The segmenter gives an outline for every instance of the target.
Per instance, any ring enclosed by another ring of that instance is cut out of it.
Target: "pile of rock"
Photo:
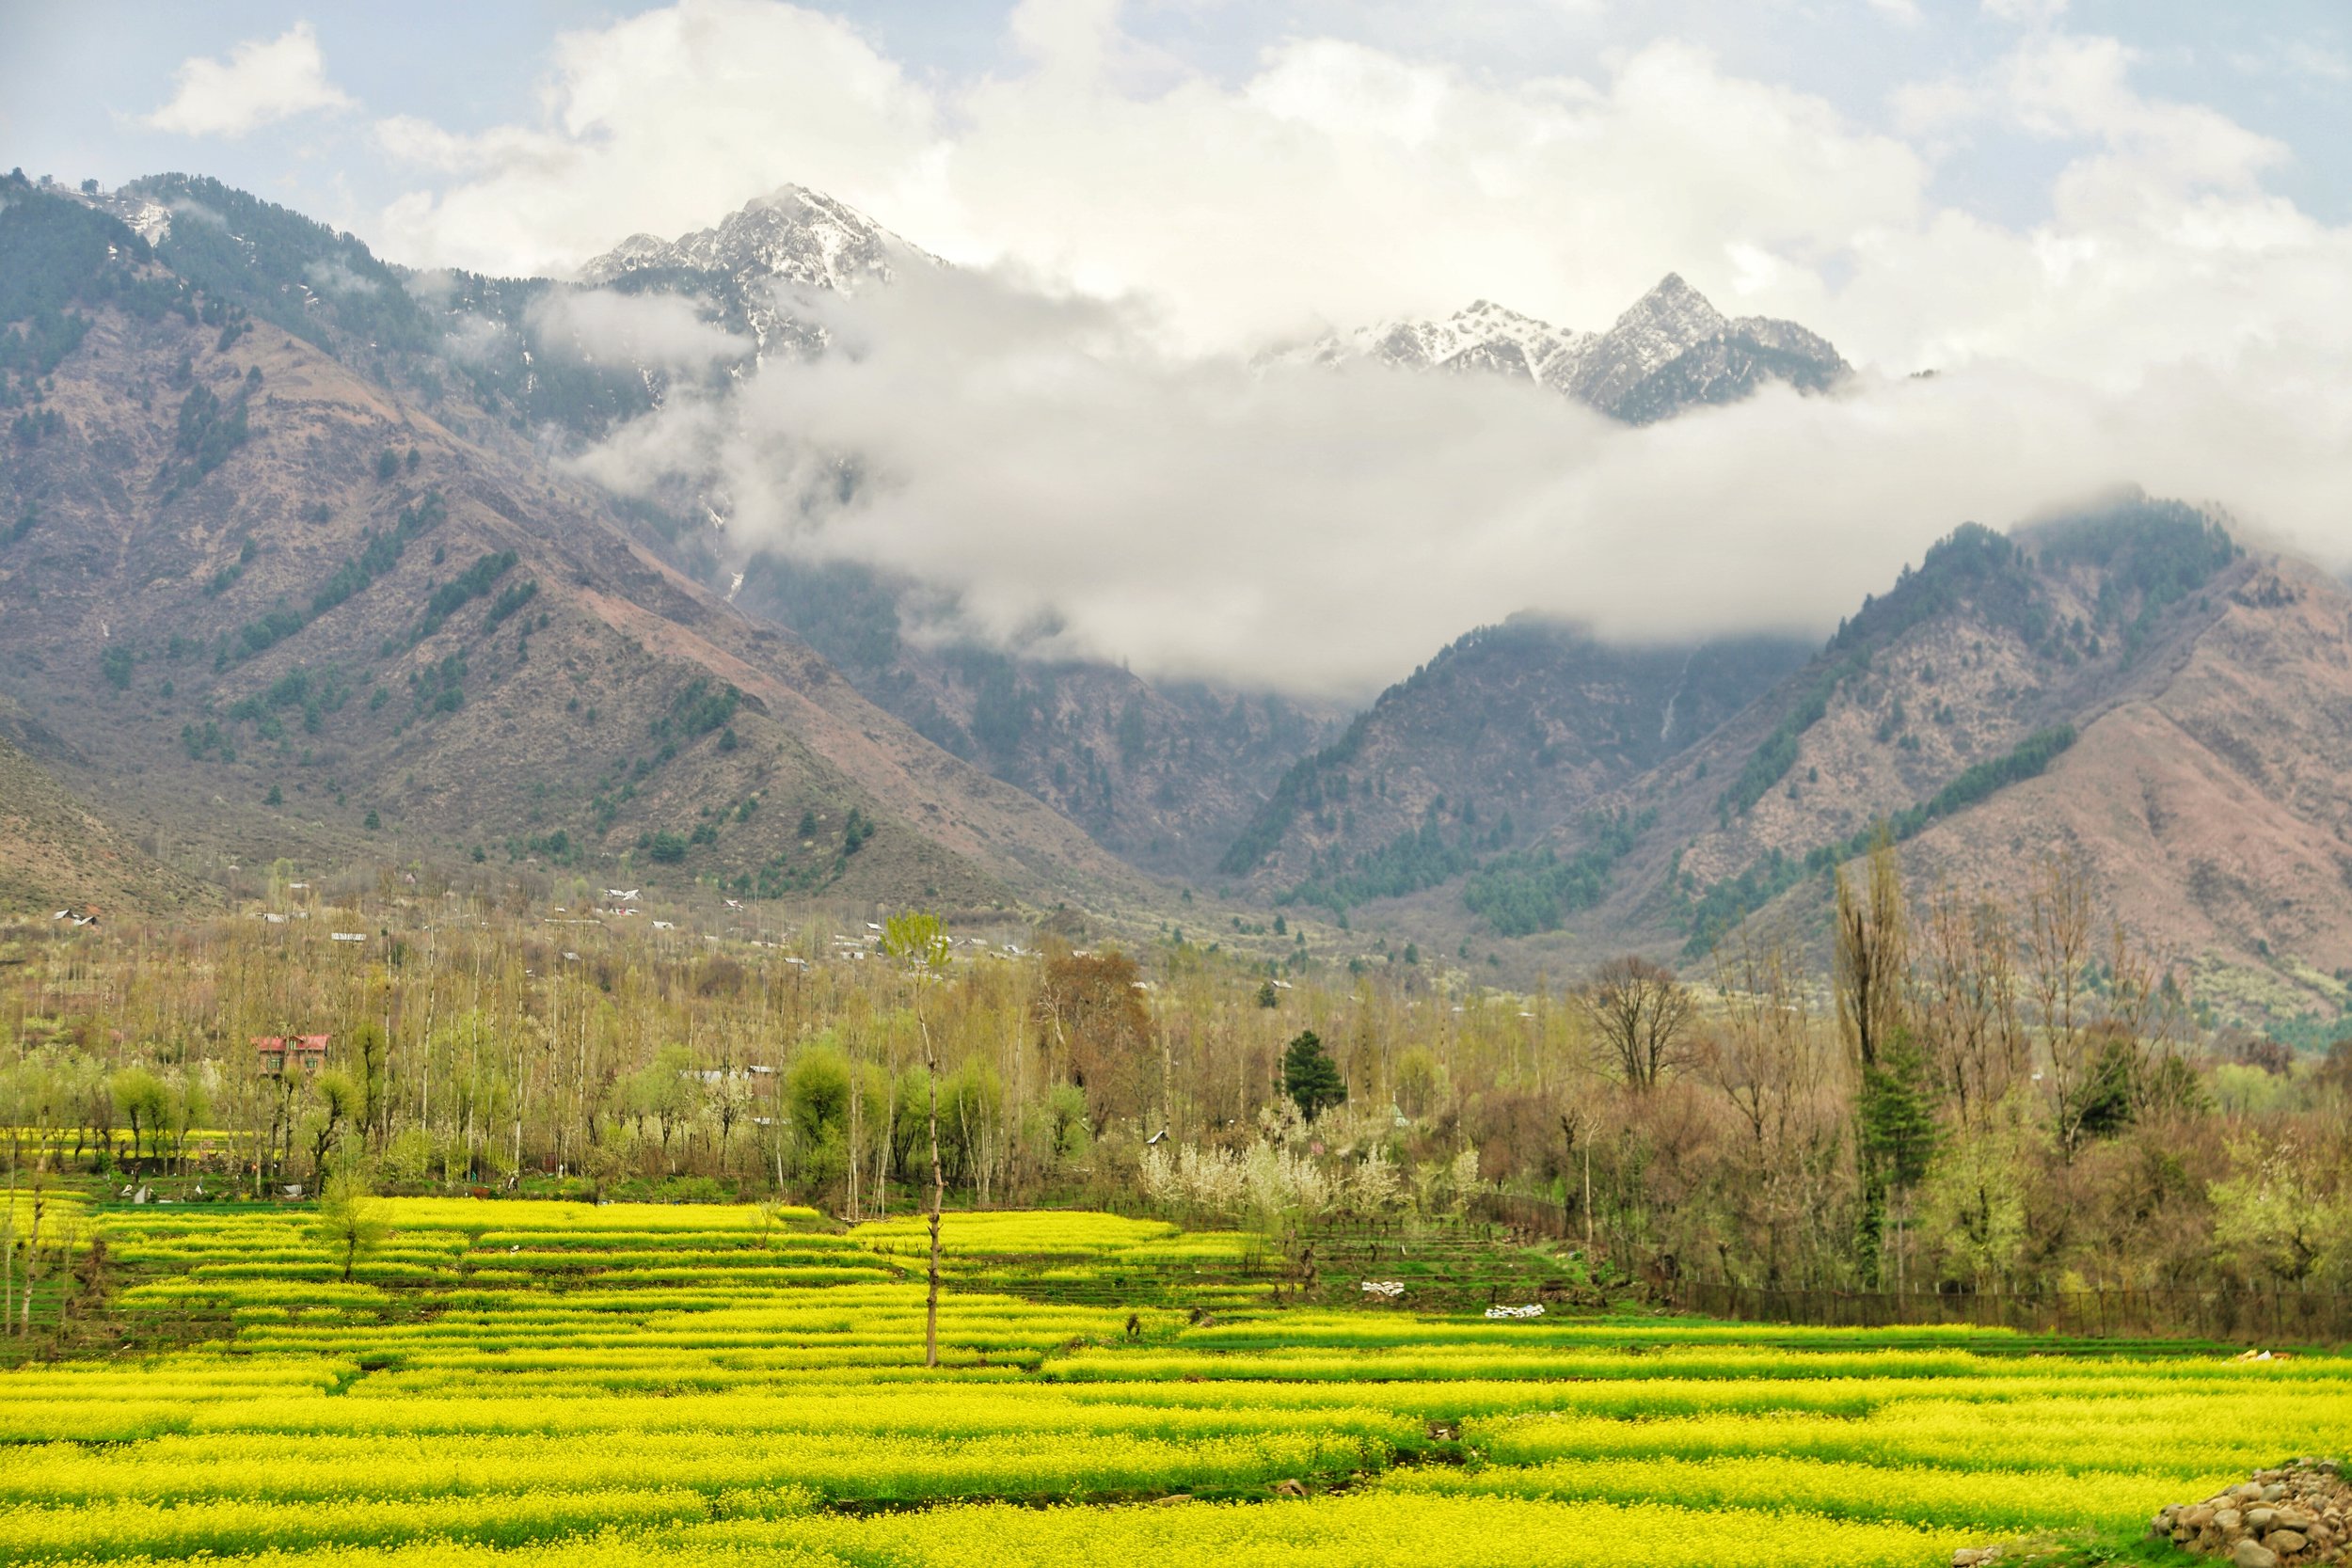
[[[2282,1467],[2256,1472],[2252,1479],[2199,1503],[2168,1507],[2155,1516],[2150,1531],[2186,1548],[2226,1558],[2236,1568],[2298,1568],[2305,1564],[2345,1564],[2348,1521],[2352,1521],[2352,1489],[2337,1462],[2304,1459]]]

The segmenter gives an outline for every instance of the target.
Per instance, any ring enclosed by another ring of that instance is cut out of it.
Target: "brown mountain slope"
[[[1726,640],[1697,646],[1626,647],[1606,645],[1569,627],[1530,618],[1483,629],[1458,640],[1406,680],[1390,689],[1331,745],[1294,766],[1228,853],[1220,869],[1267,894],[1343,907],[1451,874],[1472,860],[1577,828],[1587,812],[1731,718],[1805,656],[1802,644],[1777,637]],[[1399,853],[1407,836],[1430,852]]]
[[[104,916],[167,912],[204,901],[201,885],[162,865],[75,800],[18,744],[39,735],[20,708],[0,700],[0,914],[53,915],[61,909]]]
[[[747,614],[806,637],[862,693],[947,751],[1049,804],[1121,859],[1156,872],[1202,879],[1295,759],[1331,736],[1343,715],[1335,705],[1188,683],[1152,683],[1105,661],[1039,660],[968,645],[931,646],[902,633],[901,608],[917,591],[851,562],[803,563],[766,552],[749,561],[732,602]]]
[[[215,324],[82,302],[87,335],[57,362],[39,401],[43,424],[0,471],[0,602],[11,629],[0,683],[80,755],[73,782],[100,789],[110,815],[167,824],[175,837],[229,855],[494,851],[588,873],[717,881],[739,893],[992,904],[1031,889],[1107,900],[1138,894],[1139,881],[1043,805],[947,755],[860,697],[803,643],[748,621],[628,542],[599,494],[550,469],[528,442],[451,396],[429,410],[275,325],[217,310]]]
[[[1850,624],[1820,657],[1711,736],[1610,800],[1646,824],[1609,872],[1606,896],[1525,942],[1521,961],[1573,965],[1629,940],[1696,960],[1715,937],[1756,916],[1819,929],[1829,865],[1853,852],[1882,820],[1895,826],[1914,884],[2022,900],[2049,856],[2071,853],[2088,869],[2097,904],[2166,964],[2203,974],[2202,993],[2226,1010],[2290,1012],[2342,1003],[2338,973],[2352,967],[2352,594],[2324,574],[2271,554],[2235,552],[2209,520],[2168,503],[2135,502],[2005,540],[1965,531]],[[1422,908],[1489,942],[1495,931],[1432,894]]]
[[[962,757],[1053,806],[1121,859],[1158,873],[1205,879],[1227,847],[1299,754],[1337,728],[1339,712],[1325,705],[1202,685],[1154,685],[1108,663],[1020,659],[977,649],[908,650],[896,662],[894,688],[860,681],[860,688]]]
[[[2061,849],[2081,856],[2103,908],[2112,909],[2139,942],[2173,963],[2219,962],[2239,975],[2207,980],[2257,1001],[2296,991],[2312,1000],[2341,1001],[2341,978],[2352,970],[2352,595],[2329,577],[2291,561],[2256,556],[2213,585],[2209,614],[2172,648],[2160,678],[2120,693],[2047,771],[1920,835],[1914,855],[1918,874],[2019,898],[2035,860]]]
[[[1441,884],[1360,909],[1357,918],[1452,947],[1483,946],[1518,974],[1571,972],[1624,946],[1701,963],[1715,941],[1756,918],[1822,935],[1829,871],[1889,824],[1915,885],[2022,900],[2049,856],[2073,854],[2088,871],[2097,904],[2223,1013],[2287,1015],[2343,1004],[2352,948],[2352,592],[2314,569],[2237,546],[2214,517],[2179,504],[2132,498],[2006,538],[1977,527],[1959,530],[1766,696],[1641,774],[1591,796],[1597,812],[1563,821],[1533,850],[1472,855]]]

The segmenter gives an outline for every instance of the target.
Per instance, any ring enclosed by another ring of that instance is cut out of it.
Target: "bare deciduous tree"
[[[1868,857],[1867,895],[1857,897],[1841,865],[1835,875],[1836,916],[1835,988],[1840,1029],[1857,1069],[1877,1067],[1902,1021],[1909,940],[1898,862],[1891,837],[1883,827]]]
[[[2182,1037],[2188,1028],[2184,1003],[2160,964],[2131,946],[2120,922],[2113,926],[2106,1015],[2112,1033],[2128,1043],[2132,1052],[2128,1089],[2135,1117],[2162,1108],[2168,1101],[2177,1101],[2183,1085],[2178,1062]]]
[[[1823,1088],[1822,1064],[1796,958],[1784,940],[1741,933],[1736,952],[1726,943],[1716,954],[1715,983],[1722,999],[1722,1024],[1703,1056],[1705,1077],[1732,1103],[1758,1149],[1777,1147],[1785,1141],[1793,1113]]]
[[[2054,1096],[2060,1149],[2070,1160],[2082,1139],[2077,1110],[2094,1068],[2098,1046],[2084,1004],[2083,992],[2092,937],[2092,913],[2088,874],[2078,858],[2068,852],[2045,860],[2028,897],[2027,977],[2038,1024],[2050,1060],[2049,1089]]]
[[[1744,1149],[1725,1152],[1741,1169],[1728,1206],[1742,1231],[1757,1280],[1774,1286],[1803,1268],[1804,1232],[1833,1207],[1837,1150],[1843,1146],[1829,1042],[1809,999],[1801,960],[1785,934],[1742,931],[1736,949],[1727,943],[1717,951],[1714,980],[1721,998],[1720,1023],[1701,1057],[1703,1076],[1729,1101],[1749,1135]]]
[[[1939,1085],[1961,1125],[1980,1129],[1989,1123],[1994,1109],[2026,1071],[2030,1053],[2016,1006],[2015,946],[2007,911],[1996,902],[1968,900],[1947,885],[1931,903],[1924,931],[1924,949],[1915,971],[1915,1018]]]
[[[1676,1060],[1684,1035],[1692,1020],[1692,1002],[1689,991],[1672,970],[1637,956],[1627,956],[1605,962],[1579,995],[1580,1002],[1608,1052],[1613,1055],[1625,1083],[1637,1090],[1647,1090]]]

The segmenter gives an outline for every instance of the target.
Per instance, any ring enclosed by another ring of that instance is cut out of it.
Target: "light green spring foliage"
[[[1405,1310],[1263,1312],[1256,1238],[1096,1213],[969,1214],[951,1232],[938,1372],[924,1370],[914,1219],[828,1233],[809,1210],[378,1198],[381,1241],[341,1280],[344,1253],[290,1212],[118,1208],[89,1214],[123,1262],[165,1271],[124,1293],[131,1313],[218,1320],[222,1341],[147,1360],[65,1362],[0,1371],[0,1563],[157,1563],[209,1556],[287,1568],[594,1568],[869,1563],[1489,1564],[1888,1565],[1942,1563],[1955,1546],[2044,1529],[2129,1532],[2151,1513],[2296,1451],[2339,1449],[2352,1425],[2352,1362],[2318,1356],[2258,1364],[2144,1351],[2081,1356],[2001,1330],[1770,1330],[1687,1322],[1420,1318]],[[1119,1280],[1196,1280],[1208,1323],[1172,1306],[1140,1307],[1131,1340]],[[1353,1487],[1300,1500],[1271,1497],[1283,1479]]]
[[[884,953],[918,971],[935,974],[945,970],[949,960],[950,940],[946,926],[935,914],[911,911],[886,918],[882,942]]]

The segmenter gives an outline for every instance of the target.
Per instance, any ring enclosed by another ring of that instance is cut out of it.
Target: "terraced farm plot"
[[[0,1375],[0,1563],[142,1563],[216,1558],[302,1568],[366,1562],[525,1568],[597,1564],[1213,1563],[1942,1564],[1957,1546],[2052,1532],[2111,1542],[2131,1538],[2153,1513],[2295,1453],[2342,1450],[2352,1429],[2352,1363],[2321,1354],[2258,1364],[2168,1346],[2070,1347],[1999,1331],[1792,1331],[1671,1320],[1416,1314],[1412,1305],[1273,1311],[1263,1242],[1102,1214],[949,1215],[939,1371],[923,1369],[920,1219],[831,1231],[808,1210],[381,1199],[391,1234],[346,1280],[302,1212],[238,1206],[94,1209],[82,1216],[142,1278],[121,1300],[157,1344],[194,1327],[211,1341],[135,1358],[27,1365]]]

